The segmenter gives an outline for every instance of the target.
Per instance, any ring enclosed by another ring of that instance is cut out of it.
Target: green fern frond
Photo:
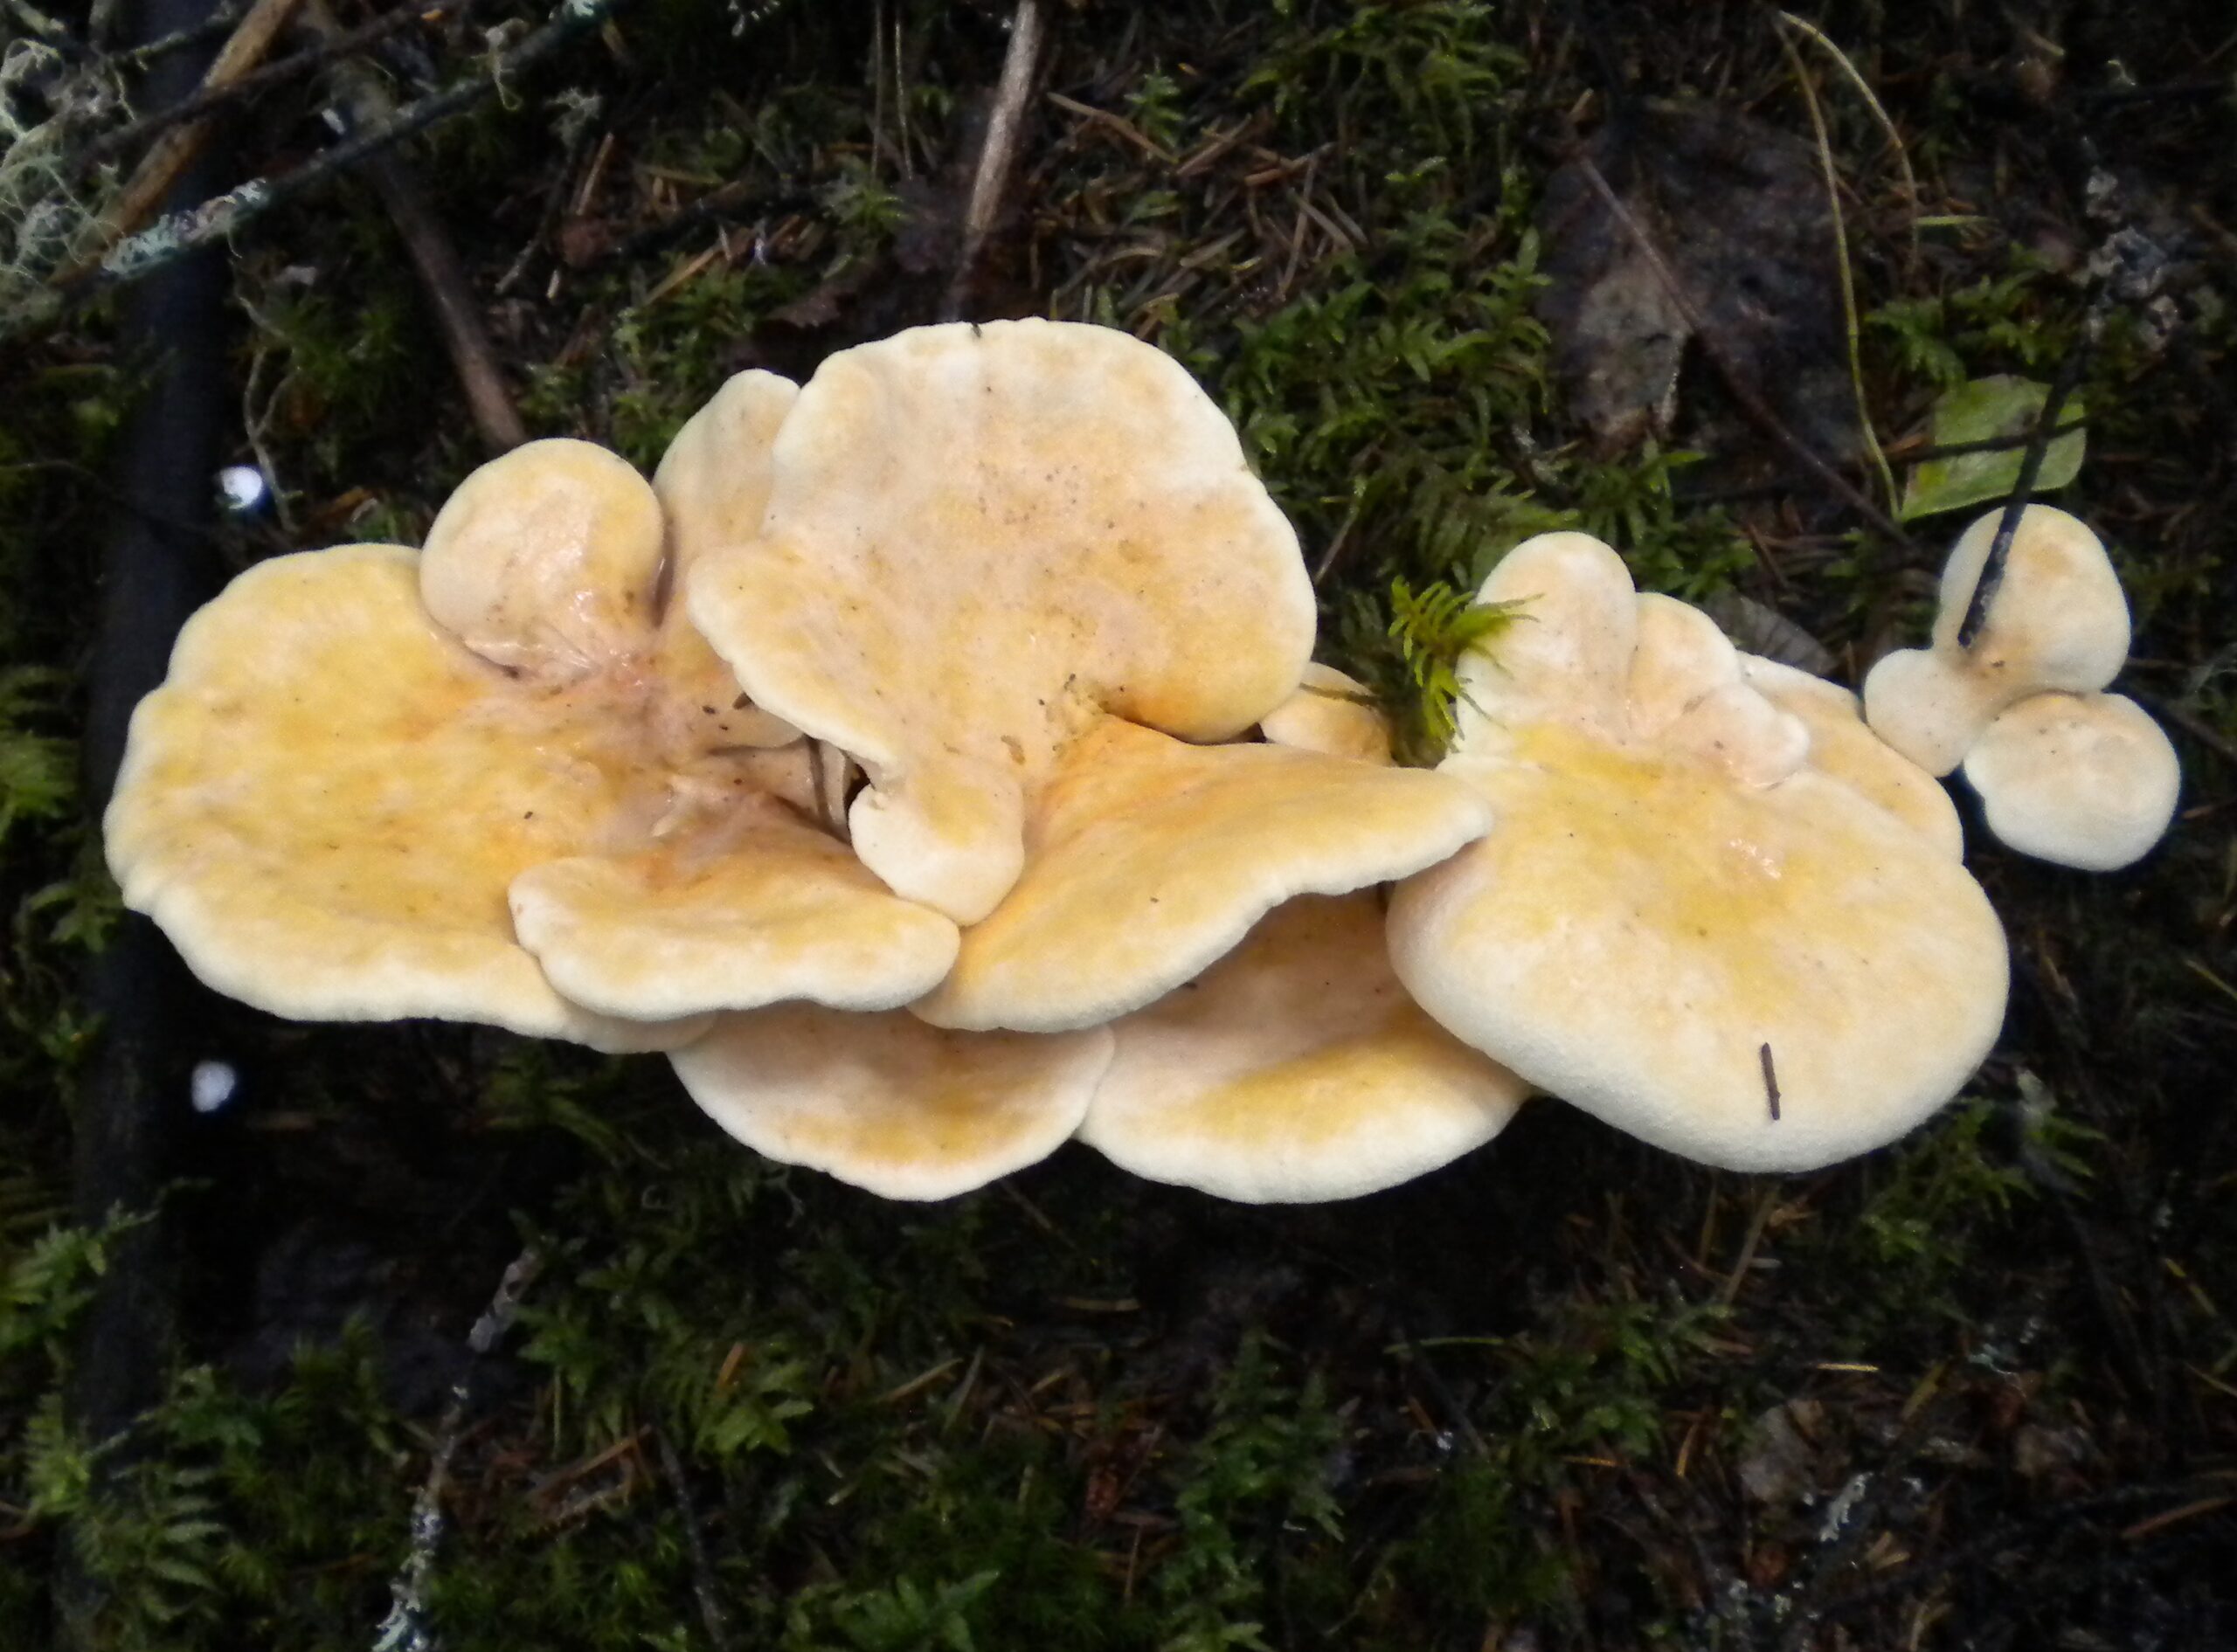
[[[1391,619],[1387,630],[1411,680],[1416,696],[1415,719],[1423,744],[1438,753],[1449,746],[1457,731],[1457,706],[1465,693],[1456,673],[1460,658],[1470,650],[1483,647],[1521,615],[1519,603],[1481,603],[1444,581],[1431,581],[1416,592],[1402,576],[1393,579],[1390,590]]]
[[[57,818],[67,812],[74,799],[75,748],[66,739],[35,731],[36,722],[59,722],[62,682],[59,673],[31,667],[0,669],[0,840],[18,820]]]

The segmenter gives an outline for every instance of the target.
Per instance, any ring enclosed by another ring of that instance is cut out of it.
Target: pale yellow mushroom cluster
[[[2005,997],[2005,950],[1941,786],[1866,726],[1845,690],[1736,652],[1696,610],[1635,591],[1613,551],[1578,535],[1546,536],[1510,554],[1481,593],[1524,616],[1464,665],[1460,738],[1437,771],[1395,766],[1387,727],[1359,684],[1312,661],[1316,606],[1295,537],[1209,397],[1163,353],[1110,328],[1021,321],[920,328],[831,357],[806,385],[741,374],[682,430],[651,481],[590,444],[538,441],[475,472],[440,513],[423,550],[365,544],[278,558],[246,572],[183,632],[166,682],[141,705],[106,831],[118,881],[211,985],[279,1015],[340,1020],[438,1016],[668,1056],[692,1099],[741,1142],[893,1198],[944,1198],[1034,1162],[1075,1136],[1137,1173],[1251,1201],[1347,1198],[1423,1174],[1492,1138],[1534,1088],[1707,1163],[1816,1166],[1890,1140],[1951,1096],[1993,1042]]]
[[[1983,515],[1963,534],[1944,568],[1930,646],[1886,655],[1865,681],[1866,715],[1879,736],[1937,777],[1958,769],[1982,800],[1984,822],[1998,839],[2026,855],[2088,871],[2111,871],[2134,863],[2156,846],[2171,824],[2179,789],[2179,761],[2164,730],[2131,699],[2105,691],[2129,656],[2131,622],[2125,594],[2102,543],[2085,525],[2061,510],[2031,503],[2018,522],[2001,580],[1991,591],[1977,636],[1959,640],[2004,512]]]

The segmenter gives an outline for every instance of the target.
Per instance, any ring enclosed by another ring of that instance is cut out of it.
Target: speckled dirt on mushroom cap
[[[2134,701],[2114,694],[2032,695],[1998,713],[1969,751],[1961,772],[1982,799],[1984,821],[1998,840],[2031,857],[2087,871],[2113,871],[2133,864],[2160,841],[2172,819],[2180,789],[2180,760],[2163,729]]]

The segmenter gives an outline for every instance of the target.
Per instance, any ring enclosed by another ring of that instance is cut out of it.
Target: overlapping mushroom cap
[[[1304,1202],[1355,1197],[1396,1185],[1437,1168],[1490,1140],[1511,1120],[1527,1089],[1520,1079],[1441,1029],[1407,997],[1389,964],[1381,900],[1368,890],[1338,897],[1304,897],[1274,910],[1240,946],[1193,982],[1114,1023],[1116,1056],[1096,1091],[1080,1136],[1118,1164],[1143,1176],[1250,1202]]]
[[[737,696],[682,704],[654,668],[662,517],[650,488],[620,460],[580,442],[539,442],[482,467],[438,517],[425,555],[394,546],[356,546],[277,558],[243,574],[183,631],[166,682],[140,706],[105,829],[109,858],[128,904],[156,917],[197,972],[221,990],[281,1015],[342,1020],[425,1015],[476,1020],[615,1048],[670,1047],[698,1032],[697,1013],[806,995],[862,1008],[897,1006],[940,978],[957,947],[952,923],[890,895],[837,844],[779,801],[771,752],[716,750],[667,736],[680,725],[719,722]]]
[[[1103,718],[1067,750],[1050,783],[1031,800],[1024,874],[991,916],[966,930],[955,969],[912,1009],[943,1026],[1053,1031],[1098,1024],[1155,1000],[1219,960],[1268,912],[1300,894],[1342,894],[1430,866],[1484,833],[1491,817],[1482,800],[1446,777],[1264,743],[1199,748],[1115,718]]]
[[[1930,646],[1888,653],[1866,675],[1862,695],[1868,722],[1880,738],[1937,778],[1954,771],[1993,716],[2022,698],[2047,689],[2084,693],[2103,688],[2119,671],[2130,648],[2130,624],[2126,598],[2101,541],[2078,519],[2047,505],[2028,505],[2012,537],[2002,579],[1992,594],[1981,630],[1968,646],[1958,639],[2003,514],[2001,508],[1978,518],[1961,536],[1943,569]]]
[[[1049,1031],[1093,1025],[1146,1003],[1210,964],[1271,907],[1298,893],[1340,893],[1418,870],[1487,829],[1483,803],[1451,780],[1303,750],[1187,744],[1231,738],[1276,709],[1297,688],[1313,641],[1314,602],[1292,531],[1246,465],[1234,429],[1185,371],[1162,353],[1112,328],[1020,321],[921,328],[829,358],[774,430],[768,505],[753,536],[710,546],[686,574],[692,618],[758,705],[862,762],[871,782],[850,811],[855,852],[896,889],[969,924],[956,971],[917,1010],[944,1026]]]
[[[784,1005],[719,1017],[711,1033],[669,1058],[689,1096],[726,1132],[773,1160],[819,1169],[885,1198],[929,1199],[955,1196],[1042,1159],[1075,1133],[1112,1059],[1114,1035],[1105,1026],[1054,1035],[958,1032],[938,1028],[901,1011],[855,1016],[811,1005]]]
[[[1712,1164],[1750,1169],[1811,1168],[1892,1140],[1948,1099],[1991,1047],[2001,1021],[2008,975],[2004,935],[1983,893],[1938,839],[1811,761],[1809,726],[1747,683],[1740,658],[1704,616],[1670,599],[1636,596],[1620,558],[1583,535],[1549,535],[1517,548],[1491,575],[1481,599],[1526,604],[1495,649],[1463,660],[1460,742],[1444,766],[1493,804],[1499,825],[1481,842],[1399,887],[1390,915],[1391,954],[1400,978],[1432,1017],[1531,1082],[1658,1144]]]
[[[1261,732],[1268,743],[1382,764],[1394,763],[1391,725],[1363,684],[1334,667],[1316,662],[1307,665],[1299,688],[1261,720]]]
[[[694,562],[686,580],[692,617],[757,704],[858,758],[872,781],[852,811],[857,852],[893,888],[970,923],[991,912],[1022,869],[1027,798],[1086,719],[1103,710],[1189,740],[1224,740],[1250,726],[1293,688],[1311,652],[1315,606],[1292,529],[1249,469],[1232,427],[1182,368],[1156,349],[1109,328],[1030,321],[922,328],[828,358],[775,433],[771,497],[757,537],[717,547]]]

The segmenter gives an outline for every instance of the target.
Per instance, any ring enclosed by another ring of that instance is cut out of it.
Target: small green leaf
[[[1920,463],[1912,472],[1901,514],[1908,520],[2008,498],[2017,484],[2025,453],[2025,442],[2040,416],[2049,391],[2044,384],[2015,376],[2001,375],[1968,381],[1945,392],[1936,404],[1930,425],[1931,442],[1938,446],[1996,440],[2019,440],[2020,446],[1954,455]],[[2085,415],[2081,396],[2070,395],[2060,411],[2060,428],[2073,427],[2050,442],[2032,491],[2040,494],[2072,483],[2084,459],[2086,434],[2081,426]]]

